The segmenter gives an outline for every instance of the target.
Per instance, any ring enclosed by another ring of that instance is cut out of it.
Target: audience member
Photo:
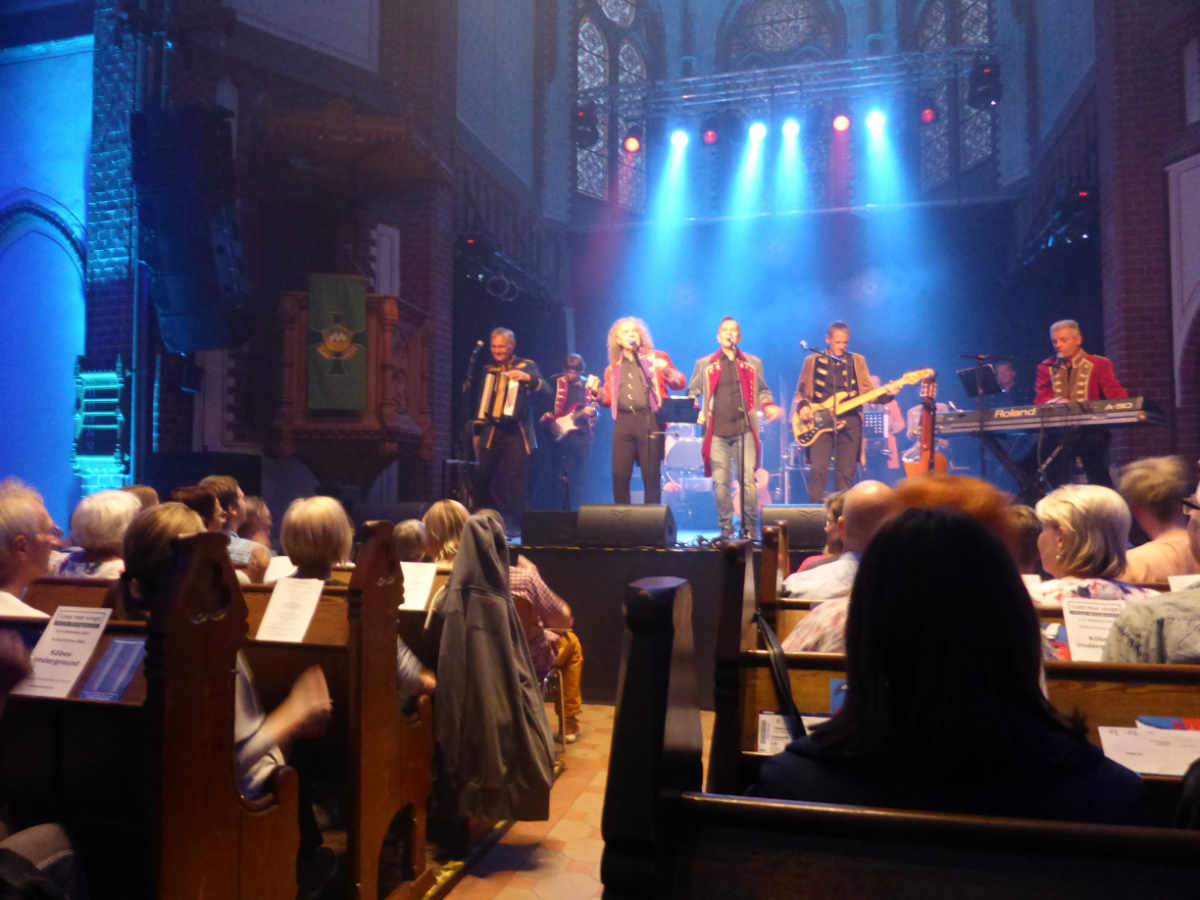
[[[827,495],[823,501],[825,517],[824,531],[825,541],[823,552],[806,558],[797,569],[797,573],[806,571],[817,566],[836,560],[843,551],[843,541],[839,531],[838,524],[844,509],[845,491],[836,491]]]
[[[239,537],[257,543],[271,551],[271,540],[272,518],[270,510],[266,503],[261,497],[251,496],[245,498],[246,517],[237,530]]]
[[[182,503],[199,515],[203,523],[203,530],[211,532],[220,532],[224,530],[225,515],[215,494],[211,489],[197,485],[178,487],[172,491],[170,496],[172,501]]]
[[[121,490],[132,494],[138,498],[142,508],[147,508],[151,506],[156,505],[160,502],[158,492],[152,486],[141,484],[130,484],[121,488]]]
[[[77,547],[58,561],[53,570],[55,575],[69,577],[83,577],[107,579],[119,577],[124,568],[122,546],[125,531],[135,515],[142,510],[142,503],[133,493],[117,490],[104,490],[83,498],[72,512],[70,541]]]
[[[1144,823],[1147,815],[1145,788],[1136,774],[1110,761],[1051,707],[1040,689],[1041,650],[1037,616],[1007,548],[980,521],[957,509],[907,509],[882,527],[863,553],[850,603],[846,642],[848,693],[840,713],[765,763],[752,793],[763,796],[897,808],[1128,824]]]
[[[49,574],[51,552],[60,544],[61,531],[52,520],[39,493],[15,478],[9,478],[0,483],[0,615],[41,619],[49,617],[19,599],[33,579]]]
[[[1020,574],[1040,575],[1040,555],[1038,544],[1041,531],[1041,524],[1034,509],[1028,505],[1014,504],[1008,508],[1010,523],[1014,533],[1016,550],[1015,558]]]
[[[1117,489],[1127,503],[1134,520],[1149,537],[1150,541],[1126,551],[1126,567],[1120,576],[1123,581],[1145,584],[1166,584],[1169,575],[1200,574],[1200,563],[1190,549],[1186,518],[1183,513],[1183,501],[1189,496],[1190,478],[1184,458],[1177,456],[1161,456],[1141,459],[1123,467]]]
[[[845,625],[850,594],[861,554],[876,531],[896,510],[896,495],[893,489],[881,482],[869,480],[860,482],[845,492],[844,509],[837,526],[845,548],[838,559],[809,571],[791,574],[784,582],[784,596],[821,601],[796,626],[782,643],[786,652],[823,652],[836,653],[845,651]]]
[[[999,538],[1016,557],[1016,539],[1010,512],[1010,497],[990,483],[976,477],[945,473],[929,472],[904,479],[896,486],[898,509],[948,507],[965,513],[980,522]]]
[[[286,510],[281,523],[281,545],[284,553],[297,568],[296,577],[329,580],[334,565],[349,563],[353,542],[353,527],[347,514],[339,501],[326,495],[295,499]]]
[[[260,544],[238,536],[237,531],[246,519],[245,495],[236,479],[227,475],[208,475],[199,482],[200,486],[209,488],[215,493],[223,511],[225,519],[223,532],[230,537],[229,554],[235,566],[245,566],[252,582],[260,582],[270,560],[270,553]]]
[[[1125,551],[1131,520],[1125,501],[1112,488],[1089,484],[1069,484],[1058,488],[1037,502],[1036,511],[1042,526],[1038,544],[1043,568],[1052,579],[1030,589],[1036,604],[1058,607],[1064,598],[1079,597],[1137,602],[1158,592],[1116,580],[1126,565]]]
[[[1162,594],[1135,604],[1128,605],[1110,629],[1103,653],[1103,660],[1115,662],[1174,663],[1200,663],[1200,586],[1184,590]],[[1185,498],[1181,505],[1189,514],[1187,529],[1192,556],[1200,557],[1200,490],[1190,498]]]
[[[422,520],[426,533],[426,546],[427,554],[432,561],[439,564],[439,571],[449,571],[457,551],[461,535],[469,514],[465,506],[452,498],[435,502],[426,512]]]
[[[440,761],[437,789],[441,812],[449,817],[478,816],[494,821],[500,819],[547,819],[554,756],[542,696],[528,649],[510,597],[508,554],[504,529],[487,515],[475,514],[464,525],[439,615],[442,620],[437,673],[439,699],[435,706],[435,725]]]
[[[393,549],[397,559],[404,562],[419,562],[426,558],[427,535],[425,527],[420,519],[407,519],[396,524],[393,529]]]
[[[147,618],[149,614],[148,599],[166,588],[165,582],[172,556],[171,542],[174,538],[207,530],[201,517],[194,509],[179,501],[172,500],[144,509],[133,518],[124,534],[122,555],[125,565],[121,574],[115,616],[126,619]]]

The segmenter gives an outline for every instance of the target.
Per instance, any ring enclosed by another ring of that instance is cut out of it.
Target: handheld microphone
[[[805,340],[801,339],[799,343],[800,343],[801,348],[805,350],[811,349]]]
[[[1060,356],[1056,356],[1056,357],[1051,367],[1053,369],[1057,369],[1062,367],[1067,364],[1067,360]]]

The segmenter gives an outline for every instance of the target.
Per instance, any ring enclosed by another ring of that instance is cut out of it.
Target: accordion
[[[514,423],[519,421],[523,411],[523,403],[522,382],[508,376],[507,371],[489,367],[485,372],[475,421],[482,423]]]

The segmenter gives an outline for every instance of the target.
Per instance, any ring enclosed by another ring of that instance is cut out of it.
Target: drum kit
[[[703,428],[693,423],[672,422],[666,425],[664,464],[662,468],[664,501],[673,507],[677,521],[689,521],[694,518],[707,519],[713,514],[712,490],[712,478],[705,475],[702,451],[703,443]],[[756,482],[760,505],[771,498],[770,485],[772,477],[766,469],[761,468],[756,471]],[[735,513],[740,516],[740,486],[736,480],[731,484]],[[760,443],[764,437],[760,422]]]

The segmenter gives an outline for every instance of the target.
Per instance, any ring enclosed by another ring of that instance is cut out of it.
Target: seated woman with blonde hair
[[[349,562],[353,545],[353,527],[348,516],[340,502],[329,496],[313,496],[294,500],[286,510],[281,525],[280,538],[283,552],[296,567],[295,577],[329,580],[334,565]]]
[[[1114,599],[1133,603],[1159,592],[1117,580],[1126,566],[1126,545],[1131,522],[1130,511],[1121,496],[1111,488],[1088,484],[1070,484],[1057,488],[1038,502],[1035,509],[1042,526],[1038,546],[1043,568],[1051,579],[1032,589],[1033,600],[1040,606],[1059,606],[1064,598]]]
[[[435,502],[425,514],[422,520],[426,533],[426,551],[429,558],[438,564],[438,572],[450,572],[469,513],[465,506],[452,498]]]

